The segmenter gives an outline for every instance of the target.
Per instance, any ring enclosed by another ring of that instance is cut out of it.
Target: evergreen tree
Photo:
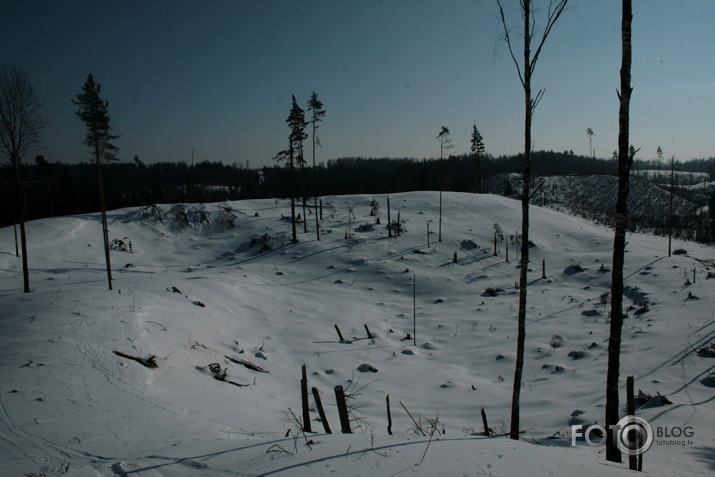
[[[303,160],[303,142],[307,137],[305,130],[307,123],[305,120],[305,112],[298,105],[294,94],[292,97],[292,107],[286,122],[289,126],[291,131],[289,135],[289,149],[281,152],[274,158],[279,161],[283,160],[287,160],[289,169],[291,209],[292,235],[292,242],[297,243],[296,221],[295,208],[295,163]]]
[[[313,192],[314,198],[314,202],[316,229],[316,239],[320,240],[318,205],[317,174],[315,156],[316,146],[321,146],[320,141],[316,133],[318,128],[318,124],[323,118],[326,112],[323,108],[323,104],[318,98],[317,92],[313,91],[308,102],[308,109],[311,113],[311,118],[310,123],[312,126],[312,158],[314,190]]]
[[[292,124],[290,117],[288,121],[291,125],[293,138],[295,149],[295,159],[298,163],[300,176],[304,232],[307,233],[306,199],[304,173],[305,161],[304,155],[303,142],[308,136],[305,130],[308,124],[305,120],[305,111],[298,106],[294,94],[292,97],[292,105],[291,116],[293,117]]]
[[[118,160],[117,156],[118,148],[110,142],[121,136],[111,134],[112,129],[110,125],[111,119],[108,108],[109,102],[100,98],[101,85],[95,82],[92,74],[90,73],[82,88],[82,92],[78,94],[72,101],[78,108],[75,115],[85,124],[87,129],[84,144],[89,147],[95,161],[99,192],[106,266],[109,289],[112,290],[112,281],[109,245],[109,237],[101,165],[101,160]]]
[[[470,150],[474,159],[476,167],[476,180],[478,185],[477,192],[483,192],[481,186],[481,182],[480,171],[481,161],[485,153],[485,147],[482,135],[479,132],[475,123],[473,126],[473,129],[471,137],[471,145]]]
[[[590,127],[586,129],[586,133],[589,139],[589,157],[593,157],[594,156],[594,152],[592,146],[592,138],[595,134],[592,129]]]

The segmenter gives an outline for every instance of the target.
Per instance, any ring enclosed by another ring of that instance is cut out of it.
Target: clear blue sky
[[[83,145],[84,129],[71,102],[91,71],[108,101],[122,161],[130,161],[136,154],[143,162],[190,160],[193,147],[196,161],[250,162],[251,168],[268,164],[276,153],[286,148],[291,93],[303,108],[314,89],[328,111],[318,133],[324,147],[318,151],[318,161],[347,156],[432,158],[439,154],[438,132],[443,125],[451,130],[456,154],[468,152],[471,128],[475,121],[491,154],[514,154],[523,150],[523,93],[506,46],[498,41],[501,32],[495,0],[90,0],[4,0],[0,33],[0,60],[26,68],[43,99],[50,125],[43,133],[39,152],[51,161],[75,162],[89,157]],[[659,144],[667,159],[674,153],[679,160],[715,156],[715,0],[634,0],[631,142],[642,149],[638,157],[652,159]],[[545,45],[532,86],[547,89],[534,121],[534,148],[589,154],[586,128],[591,127],[597,157],[609,157],[616,148],[620,57],[620,0],[573,0]],[[517,24],[520,19],[516,0],[504,0],[507,15]]]

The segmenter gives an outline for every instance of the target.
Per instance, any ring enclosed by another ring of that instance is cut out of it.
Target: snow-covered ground
[[[604,452],[581,441],[571,448],[571,424],[603,424],[607,358],[608,316],[612,230],[548,209],[532,207],[532,252],[521,417],[522,441],[482,436],[481,407],[495,435],[508,432],[515,353],[518,272],[515,248],[493,255],[494,223],[508,236],[520,229],[520,202],[500,196],[444,193],[442,242],[438,242],[438,192],[396,194],[389,198],[393,220],[399,211],[405,230],[400,237],[388,238],[386,196],[325,197],[322,240],[315,241],[313,214],[308,215],[309,234],[299,229],[299,244],[290,244],[289,202],[270,199],[187,207],[186,214],[171,205],[109,212],[110,234],[133,251],[112,251],[114,291],[108,291],[98,214],[40,220],[28,224],[32,294],[22,294],[21,262],[14,254],[13,228],[0,229],[0,475],[136,476],[303,475],[628,475],[627,464],[606,463]],[[673,404],[641,408],[636,412],[660,430],[692,429],[676,446],[657,440],[643,458],[647,475],[711,475],[715,470],[715,360],[696,353],[715,342],[715,280],[707,278],[715,256],[712,246],[676,241],[687,253],[667,257],[667,238],[628,234],[625,305],[630,308],[623,330],[621,399],[625,410],[625,376],[634,375],[636,392],[665,396]],[[302,364],[307,366],[309,387],[319,389],[333,434],[325,434],[313,406],[313,434],[302,435],[291,413],[301,416],[300,384]],[[341,384],[351,395],[353,435],[341,435],[333,388]],[[369,202],[378,199],[382,226],[372,226]],[[113,353],[155,358],[155,369]],[[390,395],[393,436],[387,433],[386,396]],[[217,362],[228,381],[218,381],[208,367]],[[266,372],[249,369],[236,361],[250,362]],[[415,292],[416,334],[413,319],[413,288]],[[340,343],[334,324],[347,340]]]

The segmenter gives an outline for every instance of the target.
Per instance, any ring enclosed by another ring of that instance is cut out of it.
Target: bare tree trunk
[[[292,243],[298,243],[296,225],[295,204],[294,181],[294,173],[295,169],[294,164],[294,152],[293,143],[291,139],[290,150],[290,185],[291,207],[292,238]]]
[[[531,128],[533,113],[544,93],[543,89],[538,91],[536,96],[532,98],[531,80],[533,72],[543,46],[550,32],[567,5],[568,0],[549,1],[546,21],[536,50],[532,52],[531,43],[535,29],[530,0],[521,0],[524,45],[523,56],[523,67],[519,64],[511,44],[509,29],[500,0],[497,0],[504,33],[504,38],[516,67],[524,90],[525,116],[524,128],[525,134],[522,200],[522,233],[519,288],[520,288],[518,317],[517,352],[514,377],[510,429],[510,438],[519,440],[520,410],[520,393],[522,382],[525,342],[525,330],[529,257],[529,209],[532,150]]]
[[[112,280],[109,241],[108,226],[106,212],[106,206],[104,194],[103,181],[101,170],[101,162],[99,158],[99,152],[97,155],[96,164],[99,192],[100,199],[101,217],[102,225],[105,256],[106,267],[108,283],[108,289],[112,291]]]
[[[23,287],[24,293],[30,293],[29,274],[29,267],[27,255],[27,245],[25,225],[25,220],[20,220],[20,232],[22,264],[23,268]]]
[[[668,229],[669,229],[668,236],[668,257],[672,257],[672,243],[673,221],[673,206],[674,184],[674,155],[671,161],[671,167],[670,190],[669,210]]]
[[[619,138],[619,175],[613,256],[610,326],[606,391],[606,409],[605,420],[608,431],[606,441],[606,457],[608,461],[621,462],[621,454],[617,446],[611,428],[619,421],[619,379],[621,336],[623,317],[622,309],[623,303],[623,276],[625,243],[627,223],[627,202],[629,191],[629,176],[634,156],[629,150],[629,106],[631,94],[631,34],[632,12],[631,0],[622,0],[622,62],[620,74]]]
[[[315,138],[315,123],[313,123],[312,160],[313,166],[314,206],[316,234],[316,240],[320,241],[320,229],[318,209],[318,196],[317,175],[317,171],[315,161],[315,151],[316,147]]]
[[[520,392],[522,384],[522,378],[524,358],[526,306],[527,300],[527,276],[529,257],[528,243],[529,221],[529,207],[531,164],[531,126],[533,105],[531,95],[531,69],[528,65],[531,61],[530,40],[530,2],[526,0],[523,4],[524,28],[524,79],[523,83],[525,106],[524,139],[525,143],[524,150],[523,188],[521,200],[522,210],[522,245],[520,267],[520,280],[517,340],[517,351],[513,387],[511,416],[510,439],[519,440],[520,410]]]
[[[303,215],[304,233],[308,232],[307,226],[306,203],[305,183],[304,176],[304,168],[303,149],[302,145],[299,146],[300,154],[300,160],[299,164],[301,188],[301,196]]]
[[[20,175],[20,163],[18,158],[12,162],[14,163],[16,187],[19,201],[20,213],[20,234],[21,256],[23,271],[23,287],[24,293],[30,293],[29,276],[29,265],[27,255],[27,245],[25,223],[27,220],[27,210],[25,194]]]
[[[17,223],[15,220],[13,226],[14,230],[15,246],[16,257],[18,257],[19,259],[20,255],[18,245]]]

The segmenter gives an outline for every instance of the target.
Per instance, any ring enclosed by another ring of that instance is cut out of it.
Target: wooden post
[[[509,246],[508,239],[506,242],[505,240],[506,258],[506,263],[509,263]]]
[[[17,223],[15,221],[13,225],[14,229],[15,246],[16,256],[16,257],[20,257],[20,255],[18,245],[18,244]]]
[[[491,434],[487,421],[486,413],[483,407],[481,409],[481,415],[484,429],[484,433],[483,434],[488,437],[492,435]]]
[[[399,236],[400,236],[401,228],[401,220],[400,211],[398,211],[397,222],[396,235]]]
[[[338,412],[340,417],[341,427],[342,433],[348,434],[351,433],[349,418],[347,408],[343,386],[337,385],[334,389],[336,397]]]
[[[319,203],[320,211],[320,219],[322,222],[323,218],[323,202],[321,198]]]
[[[696,270],[694,266],[693,271],[693,279],[692,283],[695,283],[696,281]]]
[[[442,240],[442,193],[441,186],[440,184],[439,201],[439,219],[438,236],[438,240],[441,244]]]
[[[497,237],[495,233],[494,240],[494,251],[493,255],[496,256],[497,256]]]
[[[373,336],[368,327],[366,323],[364,326],[364,327],[367,333],[368,340],[369,339],[373,339],[374,336]]]
[[[390,204],[389,193],[387,196],[387,203],[388,223],[388,237],[391,238],[393,237],[392,232],[392,224],[390,208]]]
[[[323,425],[324,429],[327,434],[331,434],[332,433],[323,408],[318,389],[315,387],[312,388],[312,393],[314,397],[321,421]]]
[[[634,384],[634,380],[633,376],[628,376],[627,379],[627,413],[630,417],[635,415],[635,405]],[[638,464],[638,456],[630,455],[629,458],[629,470],[637,470]]]
[[[302,365],[301,393],[302,401],[303,428],[303,432],[312,432],[309,409],[308,397],[307,376],[306,365]]]
[[[429,221],[427,224],[427,245],[429,249],[430,247],[430,230]]]
[[[392,435],[392,422],[390,406],[390,402],[389,395],[387,395],[386,398],[386,402],[387,414],[388,424],[387,431],[389,435]]]
[[[545,259],[542,259],[542,279],[546,279],[545,268]]]
[[[416,345],[416,275],[413,275],[413,343],[415,347]]]
[[[341,332],[338,326],[336,325],[334,325],[335,328],[339,337],[341,343],[344,343],[345,341]]]

